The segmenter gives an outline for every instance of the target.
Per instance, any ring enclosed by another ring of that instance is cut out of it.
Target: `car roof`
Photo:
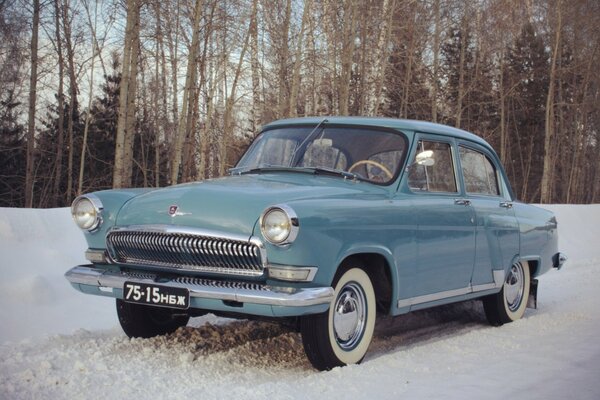
[[[327,118],[328,124],[351,125],[356,125],[380,127],[402,130],[406,130],[450,136],[471,141],[483,145],[488,148],[492,148],[484,139],[472,133],[456,128],[445,125],[430,122],[415,120],[387,118],[381,117],[372,117],[324,116],[322,117],[309,117],[285,119],[274,121],[264,126],[263,130],[275,128],[275,127],[297,125],[316,125]]]

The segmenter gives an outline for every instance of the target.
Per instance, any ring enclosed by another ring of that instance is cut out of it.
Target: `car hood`
[[[381,196],[388,193],[386,188],[363,182],[331,177],[316,176],[296,173],[270,173],[228,177],[174,186],[149,192],[133,198],[122,207],[116,219],[116,226],[156,224],[164,224],[199,228],[226,233],[231,233],[251,236],[260,214],[268,207],[273,205],[308,199],[330,199]],[[170,211],[177,205],[177,212],[171,216]]]

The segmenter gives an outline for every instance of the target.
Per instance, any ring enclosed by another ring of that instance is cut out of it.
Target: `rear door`
[[[512,205],[510,195],[502,181],[502,176],[493,156],[485,148],[469,142],[459,142],[459,159],[465,187],[466,197],[471,203],[475,213],[476,221],[476,241],[475,260],[472,277],[472,285],[476,291],[478,286],[493,282],[493,275],[492,270],[506,270],[511,264],[513,259],[519,252],[519,226]]]

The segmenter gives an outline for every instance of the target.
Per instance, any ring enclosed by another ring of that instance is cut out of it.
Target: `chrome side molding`
[[[459,296],[474,293],[481,292],[489,290],[500,289],[504,283],[505,275],[505,270],[492,270],[494,282],[486,284],[476,285],[470,285],[466,287],[447,291],[440,292],[398,300],[397,305],[398,308],[408,307],[412,306],[436,301]]]

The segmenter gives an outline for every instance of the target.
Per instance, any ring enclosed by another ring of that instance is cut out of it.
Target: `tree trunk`
[[[61,8],[59,0],[55,0],[54,6],[55,10],[56,47],[58,58],[58,123],[56,149],[56,161],[53,193],[52,202],[55,207],[59,207],[64,193],[61,188],[62,178],[62,167],[64,147],[64,64],[62,48],[62,38],[60,26],[61,12]]]
[[[119,111],[117,123],[117,136],[115,142],[115,159],[113,175],[113,188],[120,188],[125,187],[125,183],[124,179],[125,175],[125,150],[126,136],[131,133],[127,131],[127,108],[130,102],[127,100],[129,93],[129,85],[131,80],[137,77],[131,77],[131,70],[133,43],[134,33],[138,10],[138,4],[137,0],[127,0],[127,24],[125,28],[125,44],[123,50],[123,66],[121,76],[121,83],[119,93]]]
[[[257,13],[254,13],[251,23],[250,33],[251,37],[250,48],[251,46],[251,63],[252,85],[252,100],[253,98],[251,113],[251,129],[253,136],[256,135],[261,124],[262,114],[262,107],[260,91],[260,75],[258,35],[258,28]]]
[[[127,107],[126,126],[126,133],[124,141],[123,180],[124,187],[130,187],[132,183],[133,165],[134,158],[133,155],[133,148],[136,131],[136,109],[137,79],[138,63],[140,48],[139,34],[140,32],[140,16],[139,7],[142,5],[138,3],[138,9],[135,15],[134,27],[131,52],[129,81],[127,99],[128,103]]]
[[[341,68],[339,90],[339,111],[340,115],[348,115],[349,111],[351,75],[355,43],[354,39],[357,9],[357,1],[352,1],[345,4],[344,17],[344,27],[342,41]]]
[[[193,114],[193,108],[188,105],[193,104],[194,90],[196,84],[197,70],[197,58],[198,52],[200,23],[202,15],[203,0],[197,0],[195,6],[194,12],[192,40],[188,60],[186,76],[186,80],[182,102],[182,107],[179,120],[176,138],[175,139],[171,170],[170,183],[175,184],[179,181],[180,169],[182,162],[183,149],[186,136],[190,127]]]
[[[231,135],[232,137],[233,123],[232,118],[233,106],[236,100],[236,91],[245,54],[249,43],[251,29],[250,26],[246,35],[239,59],[231,89],[231,93],[227,98],[224,119],[224,127],[223,136],[220,143],[220,154],[219,175],[224,176],[229,166],[228,161],[228,148]],[[251,15],[251,20],[255,17],[257,9],[257,0],[253,0]]]
[[[287,107],[289,103],[287,87],[287,65],[289,53],[289,35],[291,15],[291,0],[286,0],[286,8],[284,22],[281,31],[281,47],[279,53],[279,79],[278,102],[278,118],[287,115]]]
[[[78,92],[74,60],[74,47],[72,39],[71,26],[71,20],[69,14],[69,0],[64,0],[63,5],[63,20],[64,36],[66,44],[67,54],[67,61],[69,77],[69,82],[70,104],[67,124],[68,146],[67,186],[66,195],[66,201],[68,205],[71,202],[73,194],[73,170],[74,148],[74,122],[75,110],[78,106],[77,97]]]
[[[300,75],[300,70],[302,58],[302,44],[305,30],[310,11],[312,10],[312,0],[307,0],[305,4],[301,23],[301,27],[298,39],[296,50],[294,67],[292,77],[292,84],[290,92],[289,107],[289,111],[288,115],[291,117],[297,117],[297,106]]]
[[[556,70],[557,58],[560,53],[560,47],[562,23],[561,0],[558,0],[556,5],[557,17],[557,23],[555,37],[555,41],[552,56],[549,80],[549,84],[546,105],[545,124],[544,153],[543,170],[541,184],[541,203],[549,203],[552,197],[551,188],[551,182],[552,172],[554,164],[554,160],[552,156],[552,141],[554,133],[554,98],[556,74]]]
[[[434,36],[433,59],[433,67],[432,88],[431,109],[432,121],[437,123],[437,103],[439,79],[439,64],[440,42],[441,33],[440,10],[440,0],[435,0],[434,7],[434,20],[435,25]]]
[[[467,49],[466,48],[467,44],[466,41],[467,37],[466,20],[466,16],[463,16],[461,23],[461,37],[460,44],[459,67],[459,77],[458,88],[457,101],[455,113],[455,127],[460,128],[462,120],[463,100],[465,96],[466,92],[465,87],[465,57]]]
[[[170,13],[166,14],[167,29],[169,36],[168,42],[171,67],[171,84],[172,106],[171,111],[172,115],[173,127],[172,131],[175,133],[175,138],[178,130],[179,117],[178,108],[178,73],[179,69],[178,62],[179,34],[180,2],[180,0],[177,0],[175,15],[175,27],[172,23]],[[173,153],[176,140],[172,140],[171,144]],[[170,175],[167,182],[171,182],[172,170]]]
[[[85,157],[87,150],[87,144],[90,125],[91,115],[90,111],[92,107],[92,94],[94,90],[94,67],[96,63],[96,55],[100,56],[100,47],[98,47],[98,41],[96,38],[96,27],[98,23],[98,2],[95,3],[94,16],[94,22],[92,23],[91,17],[88,8],[87,3],[84,2],[86,12],[88,17],[88,21],[93,38],[92,47],[92,63],[90,69],[90,85],[89,90],[90,94],[87,107],[88,111],[85,118],[85,126],[83,129],[83,142],[81,146],[81,154],[79,162],[79,178],[77,182],[77,196],[81,195],[83,191],[83,176],[85,172]],[[103,65],[102,58],[100,58],[100,64]],[[106,71],[103,72],[106,76]]]
[[[500,70],[499,73],[499,83],[498,87],[499,93],[500,122],[500,158],[503,165],[506,165],[507,161],[508,134],[506,124],[506,118],[507,120],[506,112],[505,73],[505,64],[504,53],[505,52],[501,51],[499,57]]]
[[[38,38],[40,11],[40,0],[33,0],[33,7],[32,37],[31,42],[31,68],[29,94],[28,123],[27,142],[26,174],[25,189],[25,207],[31,208],[33,204],[34,170],[35,156],[35,121],[36,115],[37,83],[37,74],[38,58],[37,54],[38,48]]]
[[[387,46],[391,32],[392,23],[396,0],[384,0],[383,5],[383,14],[385,17],[383,20],[374,56],[374,65],[371,71],[370,87],[373,89],[369,91],[368,108],[368,115],[376,116],[379,112],[383,84],[385,77],[385,72],[387,53]]]

